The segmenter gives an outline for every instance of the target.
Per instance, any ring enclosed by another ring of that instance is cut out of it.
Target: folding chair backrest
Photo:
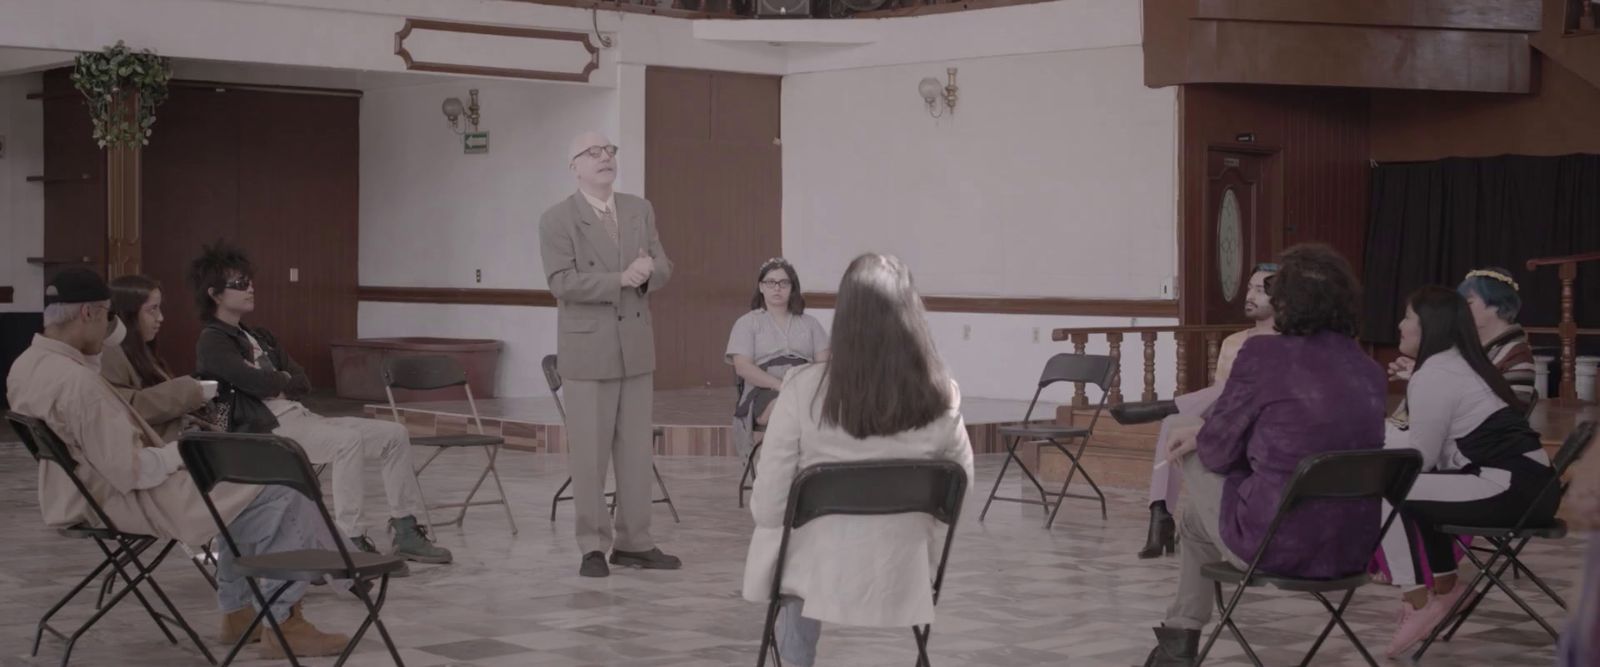
[[[24,445],[36,461],[52,463],[60,467],[96,516],[100,526],[116,532],[116,526],[84,484],[77,474],[78,465],[67,446],[43,420],[16,412],[7,411],[5,417]]]
[[[1279,515],[1286,514],[1305,502],[1326,499],[1383,499],[1396,506],[1404,501],[1422,465],[1421,454],[1411,449],[1361,450],[1325,453],[1302,459],[1280,502]]]
[[[301,447],[291,439],[270,434],[200,432],[187,432],[181,437],[179,449],[186,467],[202,493],[210,493],[218,483],[227,482],[255,485],[275,485],[288,487],[317,502],[322,502],[322,492],[313,468]]]
[[[394,396],[394,389],[425,391],[459,386],[464,389],[473,420],[480,435],[485,432],[464,369],[451,357],[440,355],[424,355],[403,357],[387,357],[383,363],[383,374],[386,394],[395,422],[404,423]]]
[[[1101,398],[1090,421],[1090,430],[1097,423],[1100,411],[1104,405],[1114,378],[1118,370],[1110,356],[1067,353],[1058,353],[1047,360],[1024,418],[1024,423],[1031,421],[1037,402],[1044,389],[1059,382],[1067,382],[1092,384],[1101,390]]]
[[[202,498],[231,550],[237,555],[238,550],[226,522],[217,511],[210,495],[218,484],[225,482],[249,485],[267,485],[287,487],[303,495],[315,504],[348,569],[353,575],[355,567],[340,532],[336,527],[325,504],[317,475],[301,447],[291,439],[271,434],[208,432],[186,432],[180,439],[179,452],[189,473],[202,494]]]
[[[441,355],[426,355],[424,356],[390,357],[385,359],[383,365],[383,374],[386,385],[393,388],[422,391],[467,385],[467,378],[463,369],[453,358]]]
[[[544,357],[540,363],[552,396],[555,401],[558,412],[565,421],[564,408],[561,401],[560,392],[563,382],[558,367],[558,355],[551,354]]]
[[[831,515],[882,515],[908,513],[925,513],[946,524],[953,524],[958,516],[967,482],[963,468],[953,462],[921,460],[883,460],[852,463],[830,463],[814,465],[802,470],[791,485],[787,524],[796,529],[819,517]]]
[[[1251,559],[1247,572],[1252,574],[1272,544],[1277,531],[1293,510],[1305,503],[1318,500],[1341,500],[1382,499],[1388,501],[1392,509],[1384,519],[1377,540],[1389,528],[1422,468],[1423,462],[1420,452],[1410,449],[1378,449],[1331,452],[1306,457],[1301,461],[1283,493],[1275,515],[1260,545]],[[1378,545],[1376,539],[1371,548],[1375,551]]]
[[[1081,382],[1095,385],[1102,390],[1109,389],[1116,369],[1110,356],[1100,355],[1083,355],[1071,353],[1059,353],[1051,357],[1047,362],[1040,377],[1038,385],[1041,389],[1058,382]]]
[[[7,411],[5,417],[31,455],[38,461],[47,461],[57,464],[70,474],[75,472],[77,464],[67,447],[42,420],[15,412]]]

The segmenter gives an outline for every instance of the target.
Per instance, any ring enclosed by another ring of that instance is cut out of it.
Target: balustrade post
[[[1141,332],[1141,338],[1144,344],[1144,373],[1143,377],[1144,383],[1141,400],[1147,402],[1156,400],[1157,396],[1155,385],[1156,358],[1155,347],[1158,333],[1151,331]]]
[[[1109,348],[1109,355],[1112,361],[1113,371],[1107,401],[1108,405],[1120,405],[1123,401],[1123,396],[1121,390],[1121,376],[1120,371],[1122,358],[1121,347],[1123,336],[1122,332],[1111,332],[1106,334]]]
[[[1085,389],[1085,384],[1077,381],[1074,385],[1074,393],[1071,402],[1072,407],[1077,408],[1083,408],[1088,406]],[[1074,354],[1081,355],[1085,354],[1088,334],[1082,333],[1072,333],[1070,336],[1073,347]]]

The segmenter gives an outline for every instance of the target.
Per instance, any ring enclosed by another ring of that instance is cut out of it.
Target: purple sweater
[[[1197,438],[1197,453],[1205,467],[1226,477],[1220,512],[1220,533],[1227,546],[1247,564],[1265,537],[1282,496],[1300,461],[1309,456],[1334,451],[1383,448],[1386,382],[1385,372],[1350,338],[1327,332],[1309,336],[1256,336],[1245,343],[1222,392]],[[1317,578],[1332,578],[1365,571],[1381,522],[1378,500],[1340,500],[1303,503],[1280,527],[1260,566],[1263,571],[1284,575]]]

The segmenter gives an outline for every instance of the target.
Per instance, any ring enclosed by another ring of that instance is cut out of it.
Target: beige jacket
[[[615,193],[619,241],[611,240],[592,205],[578,192],[543,213],[540,223],[540,248],[543,266],[551,291],[558,300],[558,363],[563,378],[579,380],[621,379],[655,371],[655,351],[648,295],[661,290],[669,281],[673,267],[661,245],[652,207],[643,197]],[[655,269],[647,284],[639,288],[624,288],[621,283],[621,274],[638,256],[643,249],[654,259]]]
[[[124,400],[128,401],[138,413],[160,436],[163,442],[175,442],[184,428],[183,416],[205,406],[206,402],[199,382],[187,375],[169,379],[146,388],[121,346],[107,346],[101,356],[101,374]]]
[[[35,336],[32,345],[15,360],[7,379],[7,396],[13,411],[41,419],[61,438],[78,464],[77,475],[120,531],[177,539],[189,545],[200,545],[216,535],[216,527],[187,471],[178,470],[154,488],[134,490],[140,471],[139,448],[163,446],[161,438],[75,348],[43,336]],[[40,463],[39,502],[46,526],[61,528],[84,522],[99,523],[65,472],[53,463]],[[211,495],[225,522],[237,516],[259,493],[259,487],[222,484]]]
[[[791,533],[782,591],[804,599],[802,616],[829,622],[868,627],[902,627],[931,623],[934,617],[931,583],[942,548],[946,527],[924,513],[881,516],[824,516]],[[743,589],[745,599],[761,603],[769,600],[790,486],[800,470],[819,463],[896,459],[950,460],[963,466],[968,480],[967,497],[982,491],[973,487],[973,454],[960,409],[959,391],[952,389],[952,405],[942,417],[917,430],[859,440],[838,428],[820,423],[821,397],[825,364],[811,364],[788,371],[763,442],[750,506],[756,525],[747,556]]]

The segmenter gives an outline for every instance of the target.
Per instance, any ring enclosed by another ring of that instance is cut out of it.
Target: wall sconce
[[[464,107],[460,99],[456,97],[447,98],[442,105],[442,111],[448,121],[452,131],[458,134],[464,134],[459,122],[463,114],[471,127],[465,132],[477,132],[480,119],[480,110],[477,88],[469,91],[470,104]]]
[[[937,78],[929,77],[920,80],[918,90],[926,105],[931,117],[940,118],[947,111],[953,114],[957,99],[958,88],[956,84],[957,68],[947,68],[948,85],[941,87]]]

